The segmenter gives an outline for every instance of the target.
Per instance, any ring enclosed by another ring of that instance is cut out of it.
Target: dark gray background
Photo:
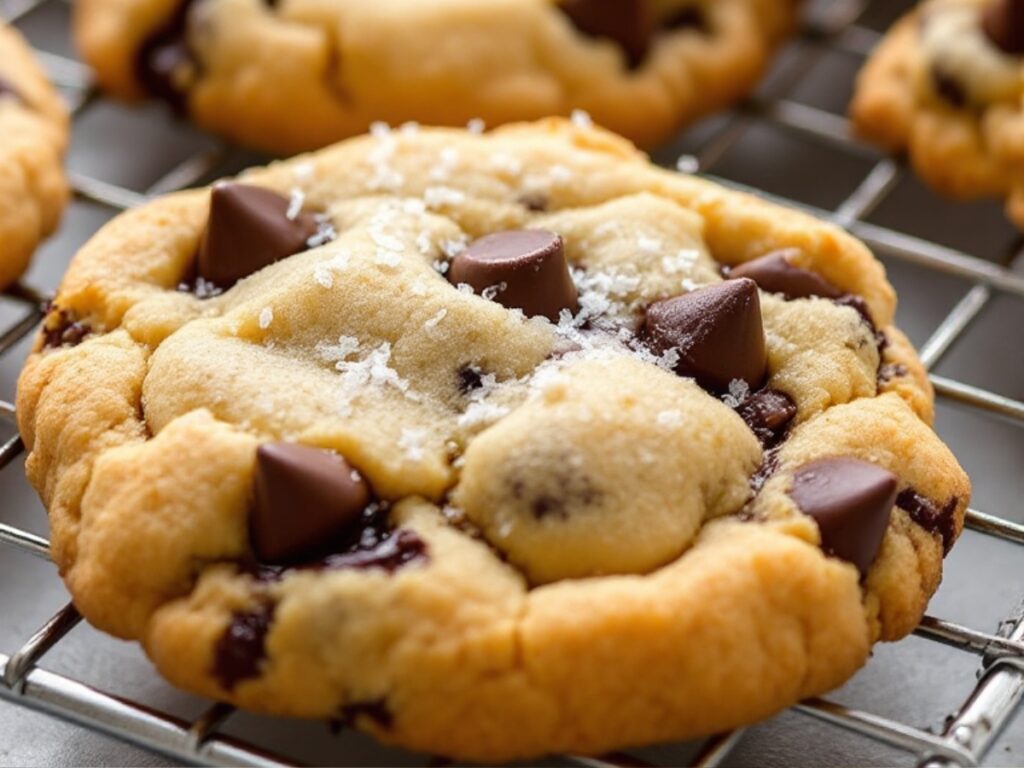
[[[125,107],[100,100],[87,106],[77,118],[68,163],[72,172],[143,192],[190,156],[218,150],[219,142],[171,119],[162,106]],[[708,169],[711,173],[824,209],[834,208],[852,192],[880,157],[868,148],[840,148],[751,116],[740,140]],[[842,703],[936,731],[972,689],[978,668],[977,658],[912,636],[899,644],[880,646],[866,668],[831,698]],[[952,204],[939,199],[906,173],[868,220],[995,262],[1009,263],[1022,241],[994,203]],[[1024,433],[1020,425],[940,401],[936,426],[974,479],[974,508],[1024,523]],[[1011,544],[968,531],[948,559],[944,584],[930,607],[932,614],[989,632],[1013,610],[1024,593],[1024,561]],[[164,685],[135,645],[118,642],[81,624],[43,661],[46,668],[189,719],[204,711],[206,703]],[[913,765],[913,758],[792,712],[751,729],[727,761],[727,766]],[[1024,399],[1024,300],[997,293],[934,371],[1018,399]],[[162,765],[163,759],[49,718],[0,702],[0,765]],[[764,98],[783,97],[842,116],[861,57],[815,36],[806,36],[788,47],[760,92]],[[304,762],[334,764],[424,764],[424,758],[381,748],[357,734],[331,735],[325,725],[236,715],[224,730]],[[8,548],[0,548],[0,650],[10,654],[68,599],[52,567]],[[881,255],[900,294],[899,324],[919,346],[970,288],[971,283]],[[74,251],[115,211],[79,198],[67,211],[60,232],[42,248],[25,282],[42,289],[54,289]],[[17,23],[39,49],[59,56],[45,60],[54,75],[73,86],[82,76],[67,38],[69,7],[63,0],[46,0]],[[46,535],[45,512],[16,464],[0,473],[0,521]],[[669,166],[682,153],[697,153],[713,138],[748,117],[732,115],[703,122],[654,155]],[[987,759],[991,766],[1024,762],[1024,721],[1016,720]],[[857,22],[866,30],[883,30],[910,2],[874,0]],[[0,359],[0,399],[13,402],[17,375],[29,341]],[[644,758],[672,765],[685,762],[693,749],[684,745],[638,751]],[[232,149],[218,161],[215,177],[263,159]],[[25,314],[25,306],[0,296],[0,330]],[[813,3],[818,17],[851,5],[840,0]],[[16,10],[14,0],[0,0],[0,15]],[[806,72],[808,52],[821,54]],[[0,423],[0,441],[13,433]],[[68,98],[76,101],[81,92],[70,86]]]

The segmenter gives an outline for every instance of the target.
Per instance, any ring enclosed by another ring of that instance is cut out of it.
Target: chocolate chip
[[[816,460],[798,469],[794,475],[790,495],[802,512],[815,519],[820,529],[823,550],[828,554],[853,563],[864,576],[874,560],[886,532],[897,495],[898,478],[890,472],[866,461],[843,457]]]
[[[580,32],[591,37],[610,39],[619,45],[624,53],[630,68],[636,68],[645,58],[655,30],[654,18],[649,0],[564,0],[559,7]]]
[[[982,28],[991,41],[1005,53],[1013,55],[1024,55],[1024,0],[991,0],[988,6],[984,9],[982,19]]]
[[[153,31],[143,42],[136,54],[134,65],[137,78],[147,92],[170,103],[178,112],[184,111],[185,105],[184,95],[187,88],[186,80],[190,72],[194,71],[197,65],[188,44],[186,37],[189,12],[195,0],[183,0],[165,23]]]
[[[472,363],[468,363],[459,369],[458,373],[459,389],[462,394],[468,394],[478,389],[482,386],[482,369]]]
[[[653,304],[648,308],[643,329],[643,336],[652,350],[661,355],[674,350],[680,356],[674,370],[680,375],[694,377],[703,388],[718,392],[727,391],[731,381],[742,380],[752,389],[760,387],[767,369],[767,354],[757,287],[753,280],[741,278],[713,285]]]
[[[964,108],[968,103],[968,94],[963,85],[954,77],[938,66],[932,66],[931,76],[934,89],[939,96],[952,106],[958,109]]]
[[[369,719],[382,728],[389,729],[393,724],[394,716],[385,698],[379,698],[362,701],[357,701],[346,704],[341,708],[340,718],[341,724],[354,725],[358,719],[363,718]]]
[[[218,640],[214,649],[214,664],[213,673],[225,690],[231,691],[241,682],[258,676],[266,656],[265,641],[273,619],[274,605],[270,603],[265,603],[251,610],[234,614],[228,627]]]
[[[223,183],[211,189],[209,220],[201,242],[197,264],[198,276],[226,290],[239,280],[275,262],[307,249],[307,242],[318,230],[317,218],[309,213],[301,212],[292,219],[287,216],[290,200],[270,190],[241,183]]]
[[[474,291],[507,307],[520,309],[528,316],[544,316],[556,323],[563,308],[575,313],[577,309],[577,291],[566,262],[562,238],[558,234],[544,230],[512,230],[488,235],[473,242],[453,259],[447,276],[454,285],[469,284]]]
[[[77,319],[73,313],[68,310],[59,308],[54,305],[48,309],[42,327],[43,345],[47,348],[74,347],[79,344],[92,333],[91,326]]]
[[[792,248],[773,252],[731,268],[728,273],[728,279],[747,278],[752,279],[764,291],[783,295],[788,299],[815,297],[837,299],[844,293],[814,272],[794,266],[792,260],[797,251]]]
[[[877,382],[878,386],[883,386],[896,378],[900,378],[908,375],[908,370],[903,364],[894,363],[880,365],[877,376]]]
[[[928,498],[911,489],[906,489],[898,494],[896,501],[896,505],[907,512],[913,521],[929,532],[939,533],[943,541],[944,552],[948,554],[956,538],[955,514],[958,504],[958,499],[954,497],[945,502],[945,504]]]
[[[766,388],[752,394],[739,404],[735,409],[737,413],[747,424],[765,448],[769,448],[777,444],[785,435],[792,420],[798,411],[793,400],[785,393],[777,390]]]
[[[540,193],[524,193],[519,199],[520,204],[532,212],[545,212],[548,208],[549,202],[546,196]]]
[[[250,515],[250,534],[254,550],[261,563],[293,563],[325,550],[361,520],[363,511],[370,501],[370,489],[363,479],[339,454],[291,443],[265,443],[257,451],[257,463],[253,484],[253,505]]]

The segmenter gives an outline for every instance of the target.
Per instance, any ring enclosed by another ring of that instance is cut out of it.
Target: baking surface
[[[778,99],[798,119],[801,107],[813,107],[818,126],[831,113],[837,133],[864,50],[909,2],[902,0],[812,2],[812,18],[825,27],[839,19],[857,22],[837,37],[805,35],[786,50],[750,108],[702,123],[654,154],[658,161],[673,167],[681,154],[698,155],[702,172],[831,212],[843,204],[883,159],[871,149],[795,130],[769,118]],[[132,202],[125,190],[142,195],[208,180],[263,160],[173,121],[163,106],[126,107],[91,98],[78,110],[68,164],[77,188],[100,200]],[[919,347],[939,351],[929,339],[958,302],[987,299],[975,318],[933,367],[933,373],[1020,401],[1024,398],[1024,297],[994,290],[989,299],[967,278],[942,273],[877,248],[901,297],[898,323]],[[973,688],[981,664],[978,657],[916,636],[878,648],[868,666],[829,700],[939,733]],[[1024,274],[1020,235],[1007,223],[996,203],[953,204],[939,200],[903,169],[897,169],[887,193],[863,221],[951,248]],[[973,509],[1024,524],[1024,423],[939,399],[937,428],[974,480]],[[993,634],[1024,597],[1024,570],[1018,545],[968,529],[947,560],[945,579],[928,614]],[[46,669],[189,721],[200,715],[210,703],[176,691],[160,680],[136,646],[118,642],[80,624],[42,660]],[[729,766],[915,765],[917,757],[789,711],[747,731],[721,764]],[[5,702],[0,702],[0,765],[170,765],[165,758]],[[300,723],[236,714],[220,730],[301,763],[359,765],[426,765],[430,759],[376,746],[372,739],[347,731],[334,736],[323,723]],[[0,653],[12,654],[68,600],[52,565],[9,547],[0,547]],[[76,63],[67,37],[69,6],[62,0],[0,0],[0,16],[12,18],[37,48],[49,54],[43,62],[75,105],[83,100],[87,75]],[[80,194],[66,213],[61,231],[42,248],[24,283],[42,291],[54,290],[72,254],[99,226],[116,214],[116,208]],[[22,475],[21,457],[0,473],[0,522],[46,536],[46,513]],[[1024,718],[1012,720],[983,763],[996,766],[1024,764]],[[27,336],[0,358],[0,400],[13,402],[18,371],[31,342]],[[695,753],[695,745],[673,745],[634,751],[629,754],[660,765],[685,764]],[[0,335],[26,315],[26,304],[0,295]],[[0,420],[0,445],[15,434],[10,422]]]

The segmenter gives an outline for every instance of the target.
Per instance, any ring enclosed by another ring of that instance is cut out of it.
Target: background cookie
[[[737,100],[753,86],[773,49],[794,23],[796,0],[488,0],[349,2],[233,0],[83,0],[76,4],[76,39],[103,86],[122,97],[159,96],[190,114],[200,125],[239,142],[282,153],[315,148],[367,130],[373,121],[461,125],[479,117],[489,125],[586,109],[596,121],[647,145],[665,139],[681,124]]]
[[[67,196],[67,189],[61,166],[61,161],[67,140],[67,115],[59,97],[46,80],[20,35],[0,20],[0,288],[5,287],[23,273],[38,242],[55,228]]]
[[[1006,197],[1008,213],[1019,227],[1024,227],[1024,35],[1024,5],[1018,0],[929,0],[893,27],[861,73],[851,112],[858,133],[892,151],[907,151],[916,170],[939,191],[958,198]]]
[[[168,197],[113,220],[75,258],[19,385],[18,411],[31,477],[50,509],[54,554],[81,611],[106,631],[142,641],[162,672],[181,686],[258,710],[351,720],[389,742],[476,759],[605,748],[719,731],[838,685],[863,662],[874,639],[901,637],[916,624],[939,577],[942,555],[959,534],[970,488],[962,469],[930,430],[932,392],[907,341],[892,326],[894,293],[868,250],[835,228],[699,180],[656,170],[627,144],[604,132],[550,121],[480,136],[446,130],[385,132],[247,175],[237,184]],[[273,504],[322,478],[358,501],[366,484],[382,504],[284,520]],[[543,306],[516,310],[520,264],[546,276]],[[623,526],[623,497],[635,499],[640,531]],[[496,285],[473,284],[483,263],[506,274]],[[231,249],[246,231],[261,231],[264,248]],[[511,231],[518,246],[495,257],[494,236]],[[678,520],[658,515],[666,503],[679,504]],[[329,540],[334,546],[311,554],[310,542]],[[587,541],[563,558],[551,552]]]

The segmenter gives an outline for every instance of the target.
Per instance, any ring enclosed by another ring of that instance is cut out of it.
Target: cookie
[[[862,244],[830,225],[699,179],[658,169],[628,143],[601,130],[554,119],[477,134],[454,129],[383,131],[216,185],[159,199],[112,220],[76,255],[19,382],[17,406],[30,478],[50,510],[53,555],[79,609],[96,627],[142,644],[161,672],[178,686],[252,710],[348,722],[392,744],[477,761],[607,749],[711,733],[751,722],[840,684],[865,662],[874,640],[899,638],[914,628],[939,581],[942,559],[960,533],[971,488],[965,474],[931,429],[933,394],[915,352],[892,323],[896,299],[882,268]]]
[[[880,45],[860,75],[851,111],[856,130],[864,137],[892,152],[907,152],[916,171],[939,191],[954,198],[1005,197],[1009,215],[1018,227],[1024,227],[1024,3],[1019,0],[929,0],[896,24]]]
[[[122,98],[158,97],[191,116],[202,127],[242,143],[282,154],[312,149],[367,131],[375,120],[397,124],[408,121],[457,126],[484,121],[490,125],[586,110],[597,122],[647,145],[666,139],[681,125],[738,100],[753,87],[774,49],[792,28],[799,0],[472,0],[357,2],[298,0],[85,0],[75,4],[75,33],[79,47],[103,87]]]
[[[55,229],[67,197],[67,188],[61,165],[68,134],[68,117],[60,99],[33,58],[30,50],[17,31],[0,21],[0,289],[15,281],[24,271],[37,244]]]

